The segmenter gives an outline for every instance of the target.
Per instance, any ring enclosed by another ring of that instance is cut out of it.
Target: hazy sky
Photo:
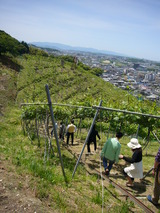
[[[55,42],[75,46],[95,48],[101,50],[107,50],[125,54],[129,56],[133,56],[143,58],[160,61],[160,0],[0,0],[0,29],[4,31],[17,39],[27,42],[39,41],[44,42]]]

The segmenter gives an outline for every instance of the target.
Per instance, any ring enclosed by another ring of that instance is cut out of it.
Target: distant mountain
[[[118,53],[110,51],[100,50],[92,48],[78,47],[71,46],[63,44],[58,43],[46,42],[31,42],[30,44],[34,45],[38,47],[47,48],[57,49],[59,50],[74,51],[81,51],[86,52],[97,53],[101,53],[110,55],[123,56],[127,56],[121,53]]]

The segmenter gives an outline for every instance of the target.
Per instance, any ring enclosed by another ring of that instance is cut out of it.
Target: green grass
[[[59,158],[55,156],[44,162],[44,141],[41,141],[41,147],[39,148],[36,141],[33,141],[33,145],[29,140],[23,133],[20,122],[20,110],[12,107],[8,109],[5,117],[3,117],[3,122],[1,122],[1,127],[0,131],[1,137],[0,144],[1,160],[6,160],[11,162],[16,168],[16,172],[22,176],[29,175],[31,180],[30,183],[30,188],[33,188],[37,197],[42,200],[47,199],[51,204],[54,204],[59,212],[73,212],[75,203],[77,203],[77,212],[83,212],[87,211],[92,212],[100,211],[101,207],[100,203],[97,201],[95,187],[100,191],[100,187],[98,186],[94,177],[86,177],[86,173],[82,166],[79,167],[73,182],[71,176],[76,162],[73,158],[69,153],[65,151],[62,153],[66,175],[67,177],[68,183],[66,186],[60,165]],[[91,202],[90,195],[90,190],[88,190],[88,185],[92,185],[92,193],[95,198]],[[22,183],[18,187],[23,187]],[[93,205],[96,205],[95,211],[94,209]],[[88,206],[87,201],[91,204]],[[87,191],[87,194],[84,192]]]
[[[33,144],[23,132],[21,125],[21,110],[16,106],[22,102],[39,101],[45,102],[46,98],[45,85],[48,84],[53,102],[71,103],[72,104],[97,105],[102,98],[104,104],[110,105],[125,109],[133,102],[135,106],[139,104],[136,99],[125,92],[105,82],[97,76],[92,74],[91,71],[83,69],[80,65],[73,70],[72,63],[66,61],[62,69],[60,58],[26,55],[16,59],[21,68],[19,73],[12,69],[0,64],[2,72],[2,76],[10,80],[6,81],[6,89],[1,96],[0,103],[4,105],[5,109],[0,121],[0,146],[1,160],[7,161],[16,168],[16,172],[23,176],[27,174],[30,178],[30,188],[34,190],[37,197],[43,201],[47,199],[51,207],[59,212],[101,212],[102,195],[101,194],[101,186],[97,181],[96,176],[87,176],[83,166],[79,165],[73,181],[72,174],[76,161],[67,151],[62,149],[62,155],[64,163],[65,172],[67,177],[67,185],[65,182],[57,153],[56,143],[53,140],[55,155],[44,161],[44,146],[45,140],[41,138],[41,146],[38,148],[38,143],[35,137],[33,137]],[[127,212],[130,205],[119,201],[111,196],[110,192],[105,190],[104,195],[104,201],[111,203],[111,210],[109,205],[105,205],[105,209],[114,212]],[[144,166],[144,171],[147,172],[153,164],[156,153],[158,149],[158,143],[153,140],[148,149],[143,152]],[[122,153],[128,156],[132,155],[131,150],[126,146],[130,139],[126,136],[121,140],[122,148]],[[102,147],[106,140],[106,136],[108,129],[108,124],[102,123],[102,126],[105,131],[100,142]],[[118,197],[116,190],[110,185],[107,187]],[[87,133],[85,129],[81,136],[81,140],[85,140]],[[88,122],[92,120],[87,118],[84,125],[89,127]],[[21,182],[18,187],[24,187]],[[139,139],[142,145],[144,140]],[[150,177],[152,183],[154,178]],[[15,98],[17,104],[15,106]]]
[[[7,109],[6,114],[2,119],[0,133],[1,134],[0,145],[1,159],[10,161],[16,168],[16,172],[23,176],[25,174],[31,177],[30,187],[34,189],[38,198],[42,200],[47,199],[52,205],[54,202],[54,208],[58,209],[59,212],[73,212],[76,204],[77,212],[101,212],[102,197],[101,192],[101,184],[98,184],[96,176],[86,176],[86,172],[80,164],[78,168],[73,181],[72,178],[72,174],[76,161],[65,149],[61,149],[64,163],[65,172],[67,177],[68,184],[65,183],[61,168],[59,159],[56,154],[44,162],[44,144],[45,140],[41,138],[41,145],[39,148],[36,140],[34,140],[32,145],[30,141],[23,133],[20,120],[21,111],[16,107],[11,107]],[[158,149],[158,143],[153,141],[147,151],[147,156],[145,152],[143,152],[144,171],[148,171],[153,164],[155,155]],[[105,203],[112,201],[112,212],[128,212],[131,204],[128,204],[118,201],[118,207],[116,207],[117,203],[116,198],[113,198],[109,192],[105,190],[104,193],[104,199]],[[130,139],[126,136],[121,139],[122,153],[128,156],[132,155],[131,150],[126,146]],[[118,197],[118,193],[112,185],[108,185],[108,189]],[[105,134],[101,134],[103,135],[102,141],[105,142]],[[106,203],[105,208],[110,208]],[[18,187],[24,187],[21,183]],[[152,183],[154,178],[150,177]],[[140,140],[141,145],[144,140]],[[54,149],[56,153],[56,148],[54,145]],[[63,195],[59,192],[63,192]]]
[[[44,139],[41,139],[41,145],[39,148],[36,140],[34,140],[32,145],[28,138],[23,133],[20,122],[21,111],[15,107],[7,109],[7,113],[1,124],[1,130],[0,151],[4,159],[9,161],[16,166],[16,171],[21,175],[29,175],[31,177],[30,187],[34,190],[37,197],[43,201],[43,200],[47,199],[51,206],[61,212],[73,212],[76,206],[77,212],[100,212],[101,210],[102,197],[101,192],[101,185],[97,183],[97,178],[94,176],[86,176],[86,172],[80,164],[78,168],[74,180],[72,180],[72,174],[76,161],[67,151],[62,149],[62,155],[68,183],[66,186],[60,165],[59,159],[56,155],[44,163]],[[144,171],[148,171],[153,164],[155,155],[158,149],[158,142],[152,142],[147,153],[147,157],[143,152],[144,167]],[[109,203],[112,201],[112,212],[129,212],[129,205],[122,202],[118,202],[118,208],[117,205],[117,200],[113,198],[109,192],[105,190],[104,196],[104,200]],[[129,141],[128,136],[121,139],[122,153],[128,156],[132,155],[131,150],[126,146]],[[112,185],[108,185],[108,189],[118,197],[118,193]],[[102,141],[105,142],[105,133],[102,138]],[[109,207],[106,203],[104,208],[108,209]],[[150,178],[153,183],[153,177],[150,177]],[[55,152],[57,152],[55,146],[54,148]],[[140,144],[144,142],[140,140]],[[63,197],[60,191],[63,192]]]

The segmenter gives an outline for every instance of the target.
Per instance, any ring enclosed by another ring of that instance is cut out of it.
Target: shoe
[[[152,196],[150,195],[147,196],[148,201],[152,203],[154,205],[158,205],[158,203],[154,203],[152,200]]]
[[[106,176],[109,176],[109,170],[107,168],[105,171]]]
[[[90,152],[85,153],[88,155],[92,153]]]
[[[109,172],[103,171],[102,174],[108,177],[109,177]]]
[[[126,183],[126,186],[129,187],[133,187],[134,186],[133,183]]]

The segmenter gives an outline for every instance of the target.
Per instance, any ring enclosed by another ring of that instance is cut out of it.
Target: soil
[[[51,210],[49,206],[36,197],[35,192],[30,189],[29,184],[29,177],[27,176],[23,177],[23,176],[17,174],[13,165],[9,164],[9,162],[8,161],[0,160],[0,212],[7,213],[16,212],[21,213],[25,212],[30,213],[41,213],[48,212],[46,213],[54,212],[53,209]]]

